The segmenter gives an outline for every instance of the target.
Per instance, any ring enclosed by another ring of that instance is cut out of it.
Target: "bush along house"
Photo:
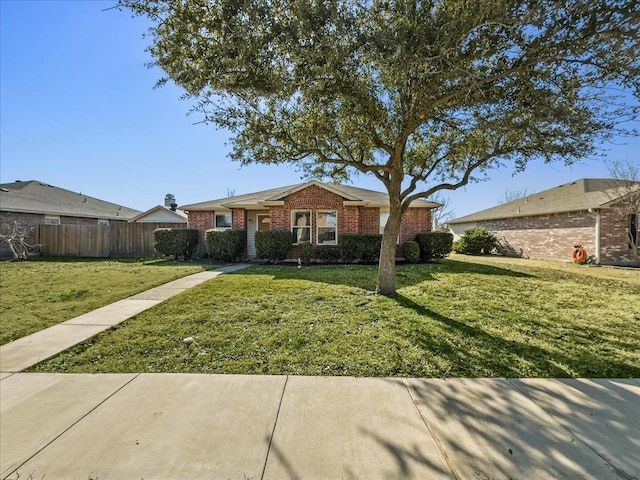
[[[246,232],[245,257],[256,258],[255,236],[257,231],[270,230],[283,230],[291,232],[294,247],[289,253],[289,258],[294,259],[300,256],[299,244],[310,243],[314,246],[339,246],[339,235],[346,233],[381,234],[389,215],[389,201],[386,193],[337,184],[312,181],[305,183],[188,205],[180,206],[188,215],[189,227],[200,231],[199,245],[204,245],[204,232],[211,229],[232,229]],[[418,199],[409,206],[404,215],[398,240],[399,248],[405,241],[414,240],[416,234],[431,231],[431,210],[440,204]]]

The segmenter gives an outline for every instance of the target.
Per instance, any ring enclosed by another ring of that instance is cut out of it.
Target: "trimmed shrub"
[[[457,253],[473,255],[482,254],[480,253],[489,254],[494,249],[498,247],[498,239],[493,233],[483,228],[477,227],[464,231],[460,239],[453,244],[453,250]]]
[[[382,238],[381,234],[340,234],[339,239],[340,251],[342,260],[348,263],[353,263],[357,261],[364,263],[374,263],[379,257]]]
[[[414,241],[405,241],[402,246],[402,251],[403,257],[407,262],[412,263],[417,263],[420,259],[420,248],[418,243]]]
[[[205,243],[207,254],[213,258],[229,262],[234,262],[241,258],[245,248],[246,240],[246,232],[243,230],[216,230],[213,229],[205,231]]]
[[[257,258],[267,259],[274,262],[278,262],[284,260],[291,249],[293,242],[292,232],[285,230],[267,230],[265,231],[257,231],[255,234],[256,254]]]
[[[318,260],[322,262],[328,263],[332,263],[341,260],[341,255],[339,246],[331,246],[323,245],[321,246],[317,246],[314,253],[314,257]]]
[[[442,258],[451,253],[453,246],[453,234],[446,232],[441,232],[429,232],[418,234],[416,235],[415,240],[418,244],[420,249],[420,257],[423,261]]]
[[[299,245],[299,250],[300,258],[301,262],[305,265],[309,265],[311,261],[313,254],[313,246],[309,243],[304,243]]]
[[[198,242],[199,233],[197,229],[181,229],[159,228],[154,230],[153,235],[154,241],[153,245],[155,250],[161,255],[188,258],[192,255]]]

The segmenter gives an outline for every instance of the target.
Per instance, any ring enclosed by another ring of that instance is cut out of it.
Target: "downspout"
[[[601,260],[601,216],[599,208],[598,210],[595,210],[596,215],[595,228],[595,248],[596,264],[600,266]]]

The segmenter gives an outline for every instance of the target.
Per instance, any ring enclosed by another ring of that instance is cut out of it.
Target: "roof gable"
[[[607,208],[616,203],[614,187],[620,182],[628,182],[612,179],[581,179],[576,181],[537,193],[503,204],[452,220],[447,223],[454,224],[510,218],[524,217]],[[640,182],[632,182],[637,184],[640,189]]]
[[[281,192],[266,200],[266,202],[283,200],[287,197],[311,186],[316,186],[342,197],[347,200],[352,201],[359,201],[363,200],[345,192],[341,185],[337,184],[328,184],[313,180],[306,183],[293,186],[291,189]]]
[[[166,206],[158,205],[129,219],[129,223],[138,222],[148,217],[152,217],[159,214],[165,217],[172,218],[177,222],[186,223],[188,216],[181,210],[172,210]],[[165,220],[159,220],[163,222]]]
[[[0,184],[0,210],[5,211],[53,215],[120,220],[127,220],[141,212],[136,210],[50,185],[42,182],[33,180],[29,181]]]

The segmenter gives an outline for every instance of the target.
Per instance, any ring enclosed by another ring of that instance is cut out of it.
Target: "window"
[[[47,225],[60,225],[60,217],[58,216],[45,216],[44,220],[44,224]]]
[[[215,214],[215,229],[232,229],[232,213],[225,213],[223,214]]]
[[[107,219],[98,219],[97,222],[98,225],[104,225],[108,226],[109,224],[109,220]]]
[[[632,249],[638,244],[638,214],[630,214],[629,235],[629,248]]]
[[[337,245],[337,211],[317,211],[317,245]]]
[[[292,224],[293,242],[294,244],[309,243],[311,242],[311,212],[307,210],[305,211],[292,211]]]

